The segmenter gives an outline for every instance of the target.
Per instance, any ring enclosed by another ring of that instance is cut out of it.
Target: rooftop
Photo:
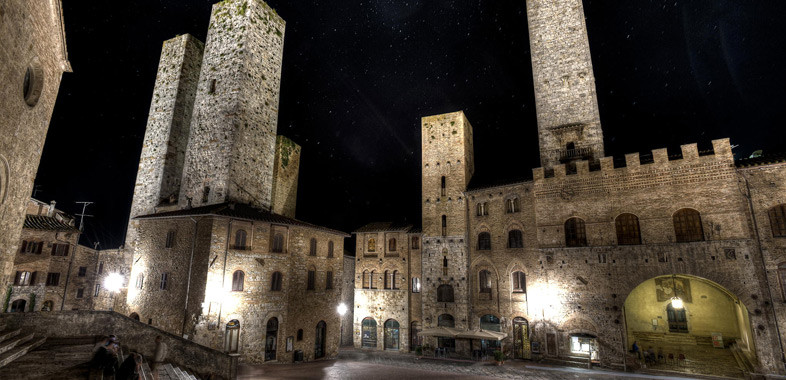
[[[45,230],[79,232],[76,228],[53,217],[42,215],[37,215],[27,214],[24,223],[24,229]]]
[[[360,227],[353,232],[356,233],[384,232],[397,232],[414,233],[418,233],[422,230],[420,228],[416,228],[411,224],[406,223],[390,222],[372,222]]]

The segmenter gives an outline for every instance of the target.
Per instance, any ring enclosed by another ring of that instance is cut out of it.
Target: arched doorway
[[[240,323],[237,319],[233,319],[228,322],[226,326],[226,348],[227,352],[232,353],[237,353],[239,350],[239,341]],[[135,320],[139,320],[138,314],[132,312],[132,318],[136,316]]]
[[[320,321],[316,326],[315,345],[315,351],[314,358],[317,359],[325,357],[326,353],[325,354],[326,342],[326,324],[324,321]]]
[[[277,336],[279,325],[277,318],[273,317],[268,320],[266,327],[265,354],[265,361],[270,361],[276,359],[277,342]]]
[[[626,350],[631,350],[634,343],[638,346],[642,357],[654,357],[647,366],[657,369],[672,370],[742,378],[742,374],[732,349],[751,354],[742,356],[755,357],[755,350],[748,310],[737,296],[715,282],[696,276],[677,274],[651,278],[641,283],[630,292],[624,303],[624,309],[627,343]],[[578,340],[584,340],[588,337],[577,334]],[[658,360],[661,355],[664,360]]]
[[[414,351],[417,347],[422,345],[422,337],[418,336],[418,333],[422,331],[421,323],[417,321],[413,321],[411,324],[410,331],[411,340],[410,341],[410,351]]]
[[[398,350],[400,345],[399,336],[399,324],[396,320],[390,319],[385,322],[384,327],[384,349],[389,350]]]
[[[438,327],[446,327],[455,328],[455,320],[453,316],[449,314],[443,314],[438,317]],[[454,338],[450,338],[438,337],[438,347],[444,348],[449,351],[454,352],[456,347]]]
[[[480,318],[480,328],[483,330],[501,332],[501,322],[499,318],[493,315],[485,315]],[[496,340],[487,340],[483,339],[481,342],[481,349],[485,351],[489,351],[499,349],[501,346],[501,342]]]
[[[361,342],[363,348],[377,348],[377,325],[375,319],[368,317],[362,320],[362,331]]]
[[[531,350],[528,321],[521,317],[516,317],[513,321],[514,358],[519,359],[531,359]]]
[[[22,299],[17,299],[19,300],[16,300],[11,303],[10,312],[24,312],[25,310],[26,304],[26,300]]]
[[[140,317],[139,316],[136,312],[132,312],[129,317],[132,319],[134,319],[136,321],[140,321]]]

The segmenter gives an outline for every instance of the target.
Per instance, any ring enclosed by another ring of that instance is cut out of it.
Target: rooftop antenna
[[[83,232],[84,228],[84,217],[93,217],[93,215],[89,215],[85,214],[86,207],[94,203],[95,202],[79,201],[78,200],[77,204],[82,204],[82,212],[75,215],[80,216],[80,222],[79,229],[80,233]]]
[[[38,199],[36,198],[37,194],[37,193],[42,192],[40,183],[39,184],[34,185],[34,187],[32,197]]]

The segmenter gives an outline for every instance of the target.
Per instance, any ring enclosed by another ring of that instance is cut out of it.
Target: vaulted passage
[[[625,302],[625,314],[628,350],[633,350],[634,341],[638,349],[639,364],[645,364],[648,368],[734,377],[743,376],[737,361],[751,361],[755,351],[747,308],[736,296],[714,282],[685,274],[652,278],[643,282],[630,293]]]

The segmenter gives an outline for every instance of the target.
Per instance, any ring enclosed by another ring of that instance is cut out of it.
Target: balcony
[[[580,148],[568,149],[561,149],[557,151],[560,162],[565,163],[570,161],[579,160],[588,160],[592,158],[593,152],[591,148],[587,147],[578,147]]]

